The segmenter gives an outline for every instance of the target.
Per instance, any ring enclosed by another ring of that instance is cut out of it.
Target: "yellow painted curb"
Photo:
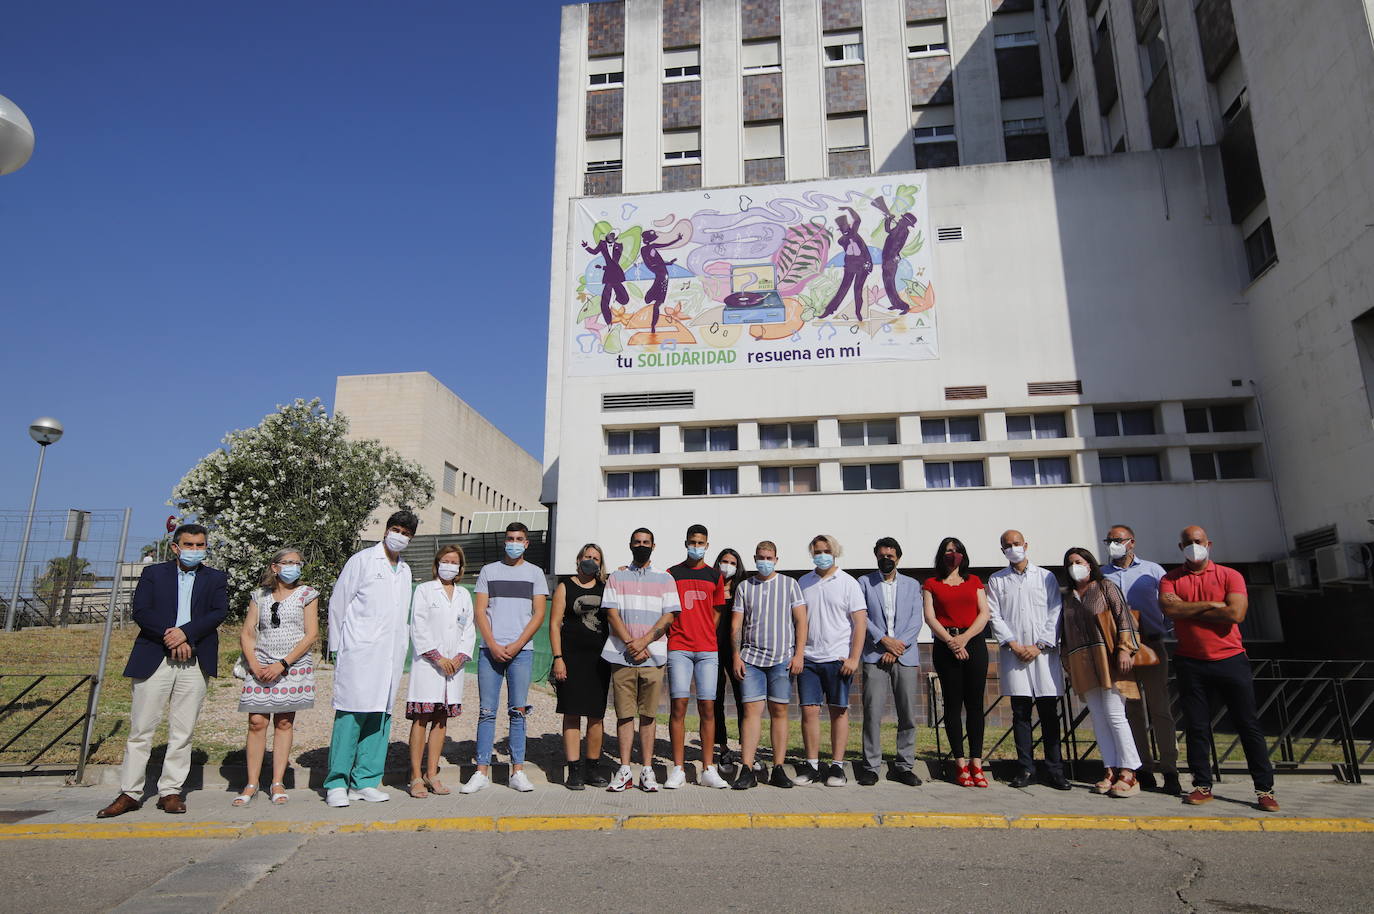
[[[750,815],[751,827],[758,828],[813,828],[817,826],[816,815],[812,814],[769,814],[755,813]]]
[[[1309,818],[1285,817],[1279,818],[1257,820],[1264,831],[1285,832],[1374,832],[1374,823],[1368,820],[1344,818]]]
[[[675,814],[637,815],[627,817],[620,826],[626,830],[675,829],[742,829],[751,827],[751,815],[746,813],[726,813],[722,814]]]
[[[1136,830],[1135,820],[1128,817],[1116,817],[1093,815],[1027,815],[1011,818],[1009,825],[1014,829],[1059,829]]]
[[[858,828],[877,827],[879,823],[875,814],[869,813],[845,813],[834,812],[830,813],[820,813],[813,816],[816,820],[815,825],[822,828]]]
[[[210,823],[154,825],[118,825],[98,823],[71,823],[54,825],[0,826],[0,840],[99,840],[133,838],[157,839],[162,838],[227,838],[238,837],[246,826],[210,822]]]
[[[384,832],[464,831],[494,831],[496,827],[493,817],[436,817],[386,821],[377,821],[340,827],[340,831],[373,833]]]
[[[585,815],[566,815],[562,816],[505,816],[496,818],[496,830],[503,832],[579,830],[609,830],[618,828],[618,820],[613,816]]]
[[[1256,832],[1261,830],[1261,821],[1253,818],[1229,817],[1173,816],[1160,816],[1156,817],[1138,817],[1134,819],[1134,827],[1146,831],[1233,831]]]
[[[884,813],[880,815],[881,825],[885,827],[928,828],[983,828],[1006,829],[1010,826],[1005,816],[993,815],[939,813],[918,813]]]

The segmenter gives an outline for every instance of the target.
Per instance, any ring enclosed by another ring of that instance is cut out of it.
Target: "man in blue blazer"
[[[199,524],[182,524],[172,535],[173,560],[145,567],[133,595],[132,618],[139,630],[123,674],[133,680],[130,724],[121,777],[121,794],[96,815],[100,818],[115,817],[140,808],[146,769],[155,732],[167,709],[168,744],[158,784],[158,808],[175,815],[187,811],[181,792],[190,767],[192,734],[205,696],[207,680],[217,672],[218,640],[217,629],[227,614],[227,574],[202,564],[206,552],[207,530]]]
[[[895,761],[888,774],[888,779],[910,786],[918,786],[922,781],[915,772],[916,716],[919,675],[919,651],[917,640],[924,619],[921,587],[913,578],[897,573],[897,565],[902,555],[901,547],[893,537],[882,537],[873,548],[879,570],[862,577],[859,582],[867,607],[867,628],[861,661],[863,666],[863,763],[856,767],[856,782],[865,787],[877,783],[881,757],[882,720],[889,698],[893,699],[898,719]]]

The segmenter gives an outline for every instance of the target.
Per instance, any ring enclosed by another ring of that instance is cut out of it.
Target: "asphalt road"
[[[806,909],[953,911],[996,910],[1150,912],[1364,912],[1374,907],[1374,835],[917,829],[886,828],[615,832],[431,833],[248,837],[239,839],[5,841],[0,850],[0,910],[77,912],[110,910],[263,912],[328,910],[338,912],[490,910],[509,911],[801,910]]]

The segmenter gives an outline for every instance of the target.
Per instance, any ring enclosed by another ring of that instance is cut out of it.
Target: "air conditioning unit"
[[[1275,590],[1283,592],[1310,590],[1314,589],[1312,575],[1311,560],[1303,558],[1286,558],[1272,563],[1272,573]]]
[[[1356,543],[1337,543],[1332,545],[1320,547],[1315,552],[1318,580],[1322,585],[1365,582],[1369,582],[1369,574],[1366,562],[1366,547]]]

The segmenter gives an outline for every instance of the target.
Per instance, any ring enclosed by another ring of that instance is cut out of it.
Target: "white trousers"
[[[1141,762],[1127,718],[1124,700],[1116,689],[1099,688],[1089,692],[1082,697],[1089,709],[1092,726],[1105,766],[1135,770],[1140,768]]]
[[[166,708],[168,724],[167,750],[158,784],[159,797],[179,793],[189,773],[193,732],[207,689],[207,679],[194,657],[185,663],[178,663],[165,658],[150,677],[133,680],[129,736],[127,740],[121,776],[121,791],[136,800],[141,800],[154,736]]]

